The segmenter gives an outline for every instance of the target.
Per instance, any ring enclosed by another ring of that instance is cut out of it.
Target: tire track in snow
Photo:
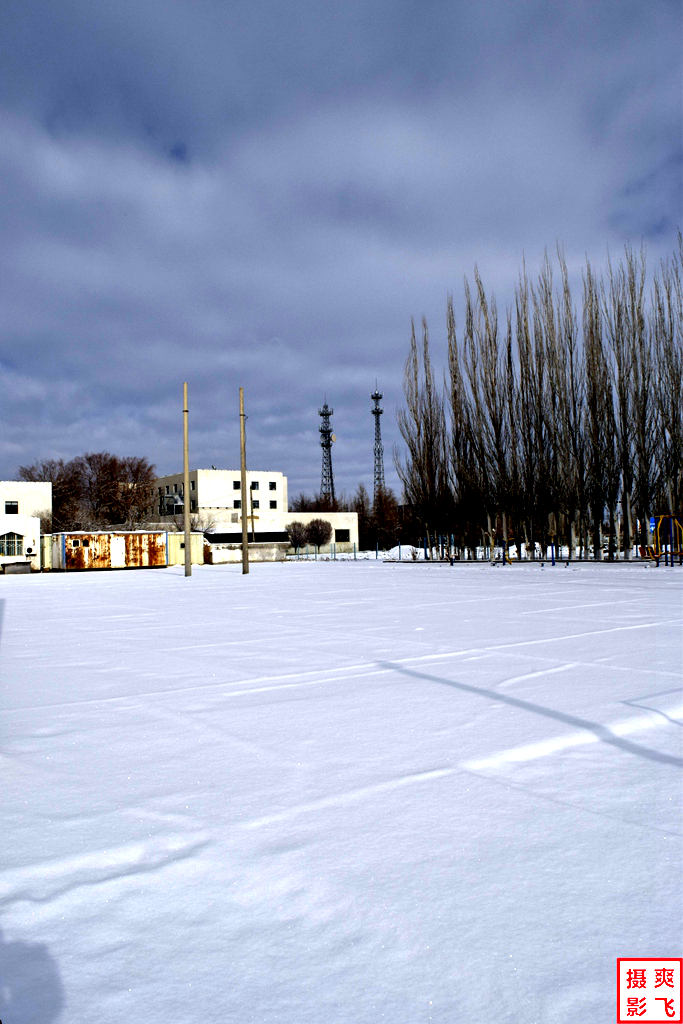
[[[561,673],[577,667],[578,663],[574,662],[568,662],[553,667],[545,668],[525,673],[520,675],[508,677],[494,684],[492,688],[499,689],[524,681],[536,678],[544,678],[550,675]]]
[[[380,793],[388,792],[401,788],[450,776],[462,772],[460,766],[434,769],[413,773],[375,784],[341,792],[309,802],[292,806],[281,811],[242,823],[242,828],[248,831],[258,829],[271,824],[289,820],[298,816],[324,809],[338,807],[357,802]]]
[[[0,905],[18,902],[47,903],[79,888],[100,885],[145,873],[153,873],[192,856],[199,850],[209,845],[211,841],[206,835],[196,834],[192,837],[177,834],[155,837],[81,855],[4,871],[0,883]]]
[[[336,668],[321,668],[303,671],[295,671],[278,675],[262,675],[240,680],[213,682],[160,690],[138,691],[106,697],[95,697],[82,700],[57,702],[49,704],[22,706],[3,709],[3,714],[87,705],[96,705],[124,701],[135,702],[137,698],[164,697],[201,690],[222,688],[226,697],[304,686],[310,686],[345,679],[384,674],[390,670],[389,663],[366,661]],[[680,624],[680,620],[676,618],[586,631],[578,633],[554,635],[542,638],[474,646],[451,651],[445,651],[393,659],[390,664],[396,666],[417,664],[497,651],[558,643],[562,641]],[[238,690],[233,687],[245,687]],[[259,686],[260,682],[268,685]]]

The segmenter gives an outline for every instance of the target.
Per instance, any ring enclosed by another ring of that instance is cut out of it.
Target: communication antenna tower
[[[320,497],[329,501],[332,506],[335,502],[335,497],[331,450],[332,444],[337,440],[331,428],[330,418],[334,412],[325,401],[323,406],[319,411],[319,415],[322,419],[322,423],[319,429],[321,437],[322,459],[321,486]]]
[[[376,505],[379,497],[385,488],[383,453],[383,447],[381,435],[380,417],[383,413],[380,403],[383,396],[379,391],[376,384],[375,391],[371,396],[374,406],[372,413],[375,419],[374,452],[374,483],[373,504]]]

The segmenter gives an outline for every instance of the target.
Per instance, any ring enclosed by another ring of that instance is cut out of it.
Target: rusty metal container
[[[133,532],[116,531],[112,532],[77,532],[54,534],[52,541],[52,568],[66,571],[117,568],[161,567],[167,565],[166,533],[137,531]]]

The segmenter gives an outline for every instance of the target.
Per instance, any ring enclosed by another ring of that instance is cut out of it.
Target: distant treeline
[[[627,247],[618,263],[610,260],[603,275],[585,263],[579,309],[572,293],[565,259],[559,250],[554,263],[547,257],[534,281],[521,269],[512,307],[499,315],[495,300],[475,268],[473,282],[465,281],[463,328],[457,328],[452,299],[447,303],[447,372],[444,387],[439,386],[432,367],[427,321],[423,321],[420,341],[413,327],[404,380],[404,402],[397,419],[406,450],[395,457],[406,501],[429,538],[454,535],[457,544],[472,547],[487,540],[547,544],[552,538],[600,557],[604,537],[610,557],[636,543],[646,544],[649,515],[683,508],[683,380],[683,241],[679,232],[678,249],[647,279],[645,255]]]

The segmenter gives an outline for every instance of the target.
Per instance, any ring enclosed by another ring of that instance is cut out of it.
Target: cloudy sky
[[[281,470],[290,477],[290,493],[317,490],[321,478],[317,408],[326,396],[334,409],[336,489],[352,492],[362,479],[371,489],[373,428],[369,397],[377,380],[385,395],[383,425],[388,481],[396,482],[391,459],[411,317],[428,317],[436,351],[443,344],[446,295],[462,296],[462,280],[476,264],[504,308],[524,254],[531,271],[560,240],[574,271],[587,253],[598,265],[627,241],[646,244],[651,264],[671,250],[681,220],[683,7],[680,0],[518,0],[343,0],[112,0],[3,0],[0,30],[0,172],[4,194],[0,212],[0,477],[12,477],[21,463],[100,450],[147,456],[163,474],[181,469],[181,388],[190,382],[192,466],[238,466],[238,387],[246,387],[250,467]]]

